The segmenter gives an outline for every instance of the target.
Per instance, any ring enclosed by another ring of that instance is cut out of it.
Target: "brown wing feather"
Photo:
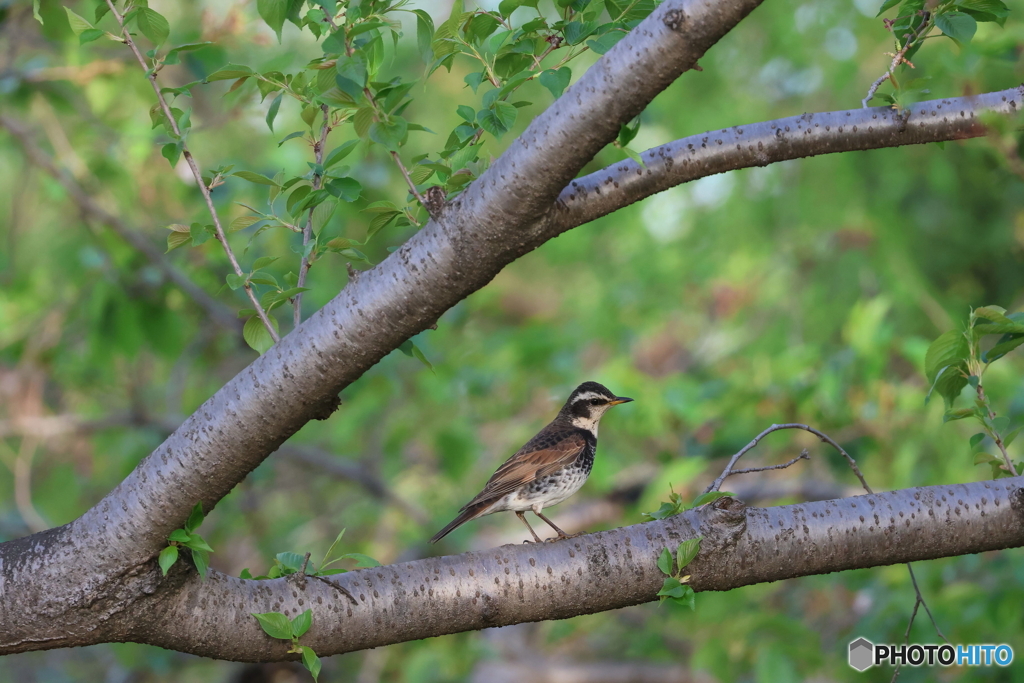
[[[554,472],[572,463],[586,447],[586,440],[581,433],[574,431],[562,431],[552,432],[542,431],[498,468],[480,493],[461,510],[465,510],[481,503],[497,501],[505,495],[530,482]]]

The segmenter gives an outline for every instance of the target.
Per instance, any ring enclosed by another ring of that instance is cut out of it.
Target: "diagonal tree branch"
[[[106,225],[137,251],[141,253],[173,283],[205,310],[210,319],[222,327],[237,331],[240,325],[236,316],[229,308],[212,297],[188,278],[185,274],[168,261],[164,254],[138,231],[130,227],[119,218],[103,209],[75,180],[66,170],[59,167],[36,143],[30,130],[21,122],[0,112],[0,127],[5,128],[20,145],[26,156],[32,163],[42,169],[61,184],[72,200],[86,217]]]

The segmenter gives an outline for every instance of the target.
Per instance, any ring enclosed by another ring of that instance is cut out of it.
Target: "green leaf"
[[[666,599],[675,604],[688,607],[693,611],[695,607],[695,593],[691,587],[687,585],[682,585],[682,595],[678,596],[674,595]]]
[[[80,36],[85,31],[95,28],[90,22],[67,7],[64,7],[71,29],[76,36]]]
[[[291,641],[292,635],[292,628],[290,620],[284,614],[276,612],[271,612],[267,613],[251,613],[259,622],[262,628],[266,634],[273,638]]]
[[[676,554],[677,571],[681,573],[683,568],[687,566],[699,553],[702,537],[697,537],[685,541],[679,544]]]
[[[349,553],[341,556],[337,559],[354,559],[357,561],[356,568],[369,568],[382,566],[380,562],[373,558],[364,554],[358,553]]]
[[[261,174],[250,171],[240,171],[230,174],[234,176],[253,183],[272,186],[279,186],[277,182]]]
[[[172,167],[176,165],[180,156],[182,149],[182,141],[175,141],[177,142],[167,143],[161,147],[161,155],[169,162]]]
[[[496,101],[493,105],[494,112],[499,122],[506,131],[511,130],[516,120],[518,111],[516,107],[509,103],[504,101]]]
[[[975,465],[995,463],[1002,463],[1002,460],[986,452],[977,452],[974,457],[974,463]]]
[[[694,499],[690,505],[692,509],[719,499],[725,497],[735,496],[735,494],[731,492],[715,491],[710,491],[700,495]]]
[[[173,231],[168,234],[167,241],[168,248],[166,253],[191,242],[190,234],[186,232]]]
[[[556,70],[550,69],[541,72],[539,76],[539,81],[541,85],[550,91],[555,98],[560,97],[571,81],[571,71],[569,67],[562,67]]]
[[[299,638],[307,632],[311,626],[312,620],[312,614],[311,609],[308,609],[291,620],[291,635],[295,638]]]
[[[975,34],[977,29],[977,21],[969,14],[953,11],[935,15],[935,25],[946,35],[959,43],[969,43]]]
[[[193,550],[208,552],[213,552],[213,550],[202,537],[195,533],[191,533],[188,540],[184,545]]]
[[[370,125],[369,132],[370,139],[380,144],[390,151],[398,151],[399,148],[407,133],[407,123],[405,119],[401,117],[391,117],[391,122],[375,122]]]
[[[199,246],[204,243],[210,238],[211,234],[206,227],[198,223],[193,223],[190,228],[190,238],[193,246]]]
[[[195,505],[191,511],[188,520],[186,521],[185,528],[188,531],[193,531],[200,526],[205,518],[201,502]]]
[[[951,407],[953,403],[967,384],[967,379],[957,366],[946,366],[940,370],[925,399],[927,405],[933,392],[937,392],[942,396],[947,407]]]
[[[1003,438],[1003,443],[1004,447],[1009,447],[1024,427],[1017,427],[1006,434]]]
[[[433,367],[419,348],[410,340],[407,340],[399,346],[399,350],[403,353],[418,360],[433,372]]]
[[[986,433],[976,433],[971,437],[969,441],[969,445],[972,450],[986,437]]]
[[[246,277],[243,275],[238,275],[231,273],[226,276],[225,280],[230,289],[236,290],[245,285],[246,281]]]
[[[222,80],[229,80],[250,77],[256,73],[249,67],[244,65],[229,64],[211,74],[204,79],[206,83]]]
[[[281,40],[281,33],[284,22],[287,17],[289,3],[288,0],[257,0],[257,9],[259,14],[267,24],[276,33],[279,43]]]
[[[253,580],[254,578],[249,569],[244,567],[239,576],[240,579]]]
[[[939,336],[929,347],[926,353],[925,364],[925,373],[930,383],[934,383],[940,371],[948,366],[958,366],[969,357],[970,352],[967,340],[964,334],[957,330],[951,330]]]
[[[627,34],[622,31],[612,30],[599,37],[599,38],[587,41],[587,45],[596,53],[602,55],[606,53]]]
[[[417,44],[420,54],[422,60],[428,64],[432,62],[434,58],[434,54],[431,48],[434,32],[434,24],[432,19],[428,13],[421,9],[412,10],[417,18]]]
[[[904,0],[885,0],[881,6],[875,17],[881,16],[885,12],[895,6],[901,3]]]
[[[266,117],[266,122],[271,131],[273,132],[273,125],[279,111],[284,92],[280,92],[273,100],[268,110]]]
[[[234,232],[245,229],[264,219],[259,216],[240,216],[232,221],[228,229],[229,232]]]
[[[666,575],[671,576],[672,574],[672,562],[673,560],[671,551],[667,548],[664,548],[657,561],[658,568]]]
[[[344,159],[353,151],[360,141],[359,139],[348,141],[332,150],[324,159],[323,166],[325,170],[330,168]]]
[[[943,417],[943,421],[944,423],[971,417],[975,416],[976,412],[974,408],[963,408],[959,409],[953,409],[947,410]]]
[[[190,549],[194,565],[202,579],[205,579],[209,566],[209,557],[207,551],[196,549]]]
[[[678,579],[670,576],[664,579],[663,586],[656,595],[663,598],[682,598],[685,594],[684,587]]]
[[[82,32],[79,36],[79,44],[82,45],[92,42],[104,36],[106,32],[99,29],[89,29]]]
[[[152,42],[159,47],[168,37],[170,28],[166,19],[156,11],[144,6],[138,8],[137,19],[137,24],[141,32]]]
[[[371,107],[365,107],[358,110],[353,117],[353,123],[354,129],[359,138],[364,139],[368,136],[369,130],[374,121],[375,113]]]
[[[292,139],[303,136],[306,132],[300,130],[289,134],[278,143],[278,147],[280,147],[286,142]]]
[[[158,562],[163,576],[166,576],[171,566],[177,561],[178,555],[178,548],[175,546],[168,546],[161,551],[158,558]]]
[[[308,669],[315,682],[317,680],[322,666],[321,661],[310,647],[306,646],[300,646],[302,653],[302,658],[303,666]]]
[[[263,256],[265,257],[260,257],[255,260],[252,265],[252,271],[254,272],[270,265],[280,258],[278,257]]]
[[[298,572],[302,567],[305,560],[305,556],[297,553],[288,551],[279,553],[275,556],[275,560],[290,573]]]
[[[261,354],[265,353],[274,343],[273,339],[261,320],[259,316],[254,316],[248,319],[243,328],[243,338],[249,346]],[[275,332],[277,327],[275,319],[271,318],[271,322],[275,327]]]
[[[346,177],[331,180],[325,187],[333,195],[346,202],[352,202],[358,199],[362,191],[362,187],[360,183],[354,179]]]
[[[168,537],[168,541],[172,541],[181,543],[185,543],[189,540],[190,536],[189,532],[184,529],[174,529]]]

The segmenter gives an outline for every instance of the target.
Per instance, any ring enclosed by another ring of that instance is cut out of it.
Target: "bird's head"
[[[632,398],[617,396],[604,386],[596,382],[590,381],[581,384],[574,390],[560,412],[560,416],[569,421],[576,427],[590,431],[596,435],[600,419],[609,408],[619,404],[633,401]]]

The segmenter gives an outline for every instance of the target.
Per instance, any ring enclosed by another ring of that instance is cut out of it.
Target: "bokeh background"
[[[433,548],[425,543],[480,487],[496,466],[552,417],[575,384],[591,378],[637,400],[605,417],[595,471],[581,493],[551,513],[570,532],[638,523],[674,490],[691,499],[719,472],[726,458],[772,422],[805,422],[829,433],[855,457],[872,486],[879,490],[990,478],[990,469],[972,464],[969,423],[943,424],[941,401],[925,406],[924,353],[932,338],[965,323],[970,307],[994,303],[1016,311],[1024,302],[1024,193],[1016,140],[1010,132],[972,141],[820,157],[723,174],[678,187],[559,237],[515,263],[415,339],[434,369],[396,351],[343,393],[344,406],[326,422],[312,422],[222,501],[202,527],[218,571],[264,573],[282,550],[321,555],[343,527],[343,548],[387,563],[523,540],[526,532],[512,514],[470,523]],[[110,229],[86,218],[54,179],[27,161],[14,137],[0,135],[0,541],[71,521],[101,498],[181,420],[256,356],[234,332],[223,330]],[[892,672],[856,673],[845,664],[847,643],[861,635],[875,642],[900,642],[915,601],[907,570],[896,566],[697,595],[697,611],[653,604],[567,620],[444,637],[329,658],[320,680],[338,682],[543,681],[882,681]],[[104,40],[79,48],[60,3],[42,0],[43,27],[32,19],[31,2],[0,2],[0,110],[27,122],[42,147],[105,207],[160,246],[170,224],[203,221],[204,206],[183,165],[172,170],[160,155],[149,115],[153,93],[123,46]],[[875,14],[879,0],[771,0],[757,10],[646,110],[634,148],[639,150],[706,130],[813,111],[854,108],[889,61],[890,37]],[[1008,643],[1024,655],[1024,555],[1010,550],[919,564],[920,585],[944,633],[955,643]],[[125,643],[0,658],[0,680],[32,682],[301,681],[309,675],[294,665],[246,666]],[[251,2],[152,2],[172,22],[171,42],[215,41],[160,74],[166,85],[197,80],[227,62],[294,70],[321,53],[289,24],[280,49]],[[267,105],[249,85],[227,95],[224,82],[195,89],[191,145],[204,169],[227,163],[271,175],[284,168],[301,173],[311,153],[300,143],[275,144],[285,133],[302,128],[297,111],[285,103],[273,134],[263,123]],[[1023,2],[1014,0],[1008,25],[983,24],[971,46],[931,40],[913,60],[929,99],[1003,89],[1022,82]],[[856,481],[840,459],[806,434],[774,434],[748,456],[747,466],[781,463],[809,447],[813,459],[781,472],[736,477],[725,484],[750,504],[771,505],[857,494]],[[350,156],[364,198],[334,214],[330,230],[361,240],[371,217],[358,211],[370,201],[404,199],[404,182],[379,147]],[[445,135],[457,122],[456,103],[480,104],[461,79],[469,69],[458,62],[415,88],[407,117]],[[229,266],[213,241],[166,257],[233,310],[247,303],[222,285]],[[991,370],[986,385],[997,412],[1024,415],[1024,362],[1012,355]],[[901,681],[1024,681],[1024,666],[1005,669],[904,670]],[[333,254],[312,268],[307,316],[347,283],[345,258]],[[275,275],[296,269],[290,234],[265,233],[241,259],[276,255]],[[235,203],[264,201],[260,188],[236,180],[216,189],[217,204],[227,221],[244,213]],[[395,73],[421,74],[412,24],[389,59]],[[516,133],[552,100],[548,91],[528,83]],[[374,263],[409,236],[410,228],[387,228],[366,253]],[[434,150],[441,142],[418,133],[403,156]],[[938,641],[926,618],[918,618],[911,637],[920,643]],[[435,0],[414,4],[443,21],[451,3]],[[623,158],[611,147],[587,165],[586,173]],[[95,2],[71,4],[91,17]],[[593,57],[572,64],[577,77]],[[250,236],[234,235],[240,254]]]

